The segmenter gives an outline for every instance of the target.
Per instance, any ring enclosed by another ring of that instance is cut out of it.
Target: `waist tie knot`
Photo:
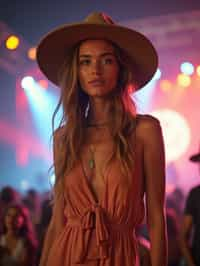
[[[91,208],[86,209],[82,216],[80,218],[74,217],[68,217],[68,226],[77,226],[81,229],[77,231],[77,245],[79,245],[74,252],[74,263],[83,263],[87,259],[91,260],[96,259],[100,259],[107,258],[109,255],[108,245],[109,235],[108,230],[106,226],[105,218],[103,210],[99,204],[94,204],[89,207]]]
[[[105,259],[109,257],[110,250],[109,243],[109,235],[108,226],[105,219],[105,214],[102,208],[99,204],[92,204],[83,214],[80,218],[74,217],[69,217],[68,222],[68,226],[78,226],[80,230],[76,230],[77,234],[75,237],[76,241],[75,245],[76,247],[73,253],[74,261],[75,264],[83,263],[87,260]],[[110,229],[115,229],[120,230],[121,225],[115,226],[110,223]]]

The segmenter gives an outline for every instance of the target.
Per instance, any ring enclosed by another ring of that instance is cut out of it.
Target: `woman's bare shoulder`
[[[159,120],[155,117],[151,115],[147,114],[137,114],[137,116],[136,117],[138,126],[143,127],[150,127],[154,126],[153,127],[159,124],[160,124]]]
[[[138,137],[143,139],[143,140],[151,138],[158,135],[159,134],[161,129],[159,120],[153,116],[151,115],[146,115],[148,114],[143,115],[139,114],[138,116],[137,114],[137,120],[136,133]]]

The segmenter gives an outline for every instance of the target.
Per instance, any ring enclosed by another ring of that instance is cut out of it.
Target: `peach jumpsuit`
[[[73,170],[65,178],[65,190],[67,192],[54,209],[52,218],[47,233],[40,266],[74,266],[78,265],[91,266],[139,266],[138,260],[137,241],[134,230],[137,225],[141,222],[144,216],[143,187],[144,187],[143,180],[138,179],[137,174],[141,167],[137,163],[130,183],[122,174],[117,162],[113,161],[106,172],[105,179],[105,186],[98,203],[90,183],[84,172],[83,165],[79,162]]]

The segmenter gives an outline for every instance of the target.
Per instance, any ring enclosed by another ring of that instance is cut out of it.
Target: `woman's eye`
[[[83,59],[85,60],[80,60],[79,64],[82,65],[89,65],[90,64],[90,60],[88,59]]]
[[[111,58],[105,58],[104,61],[105,64],[112,64],[113,63],[113,59]]]

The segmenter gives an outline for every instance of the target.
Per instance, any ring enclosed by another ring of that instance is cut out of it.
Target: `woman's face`
[[[15,230],[13,231],[20,229],[24,222],[24,218],[23,217],[16,208],[9,208],[7,212],[5,218],[5,225],[8,231],[9,230]]]
[[[114,47],[109,42],[102,40],[87,40],[80,45],[78,59],[78,76],[80,84],[82,88],[85,93],[92,97],[103,97],[109,94],[116,87],[118,79],[119,69],[119,65],[116,56],[114,52]]]

